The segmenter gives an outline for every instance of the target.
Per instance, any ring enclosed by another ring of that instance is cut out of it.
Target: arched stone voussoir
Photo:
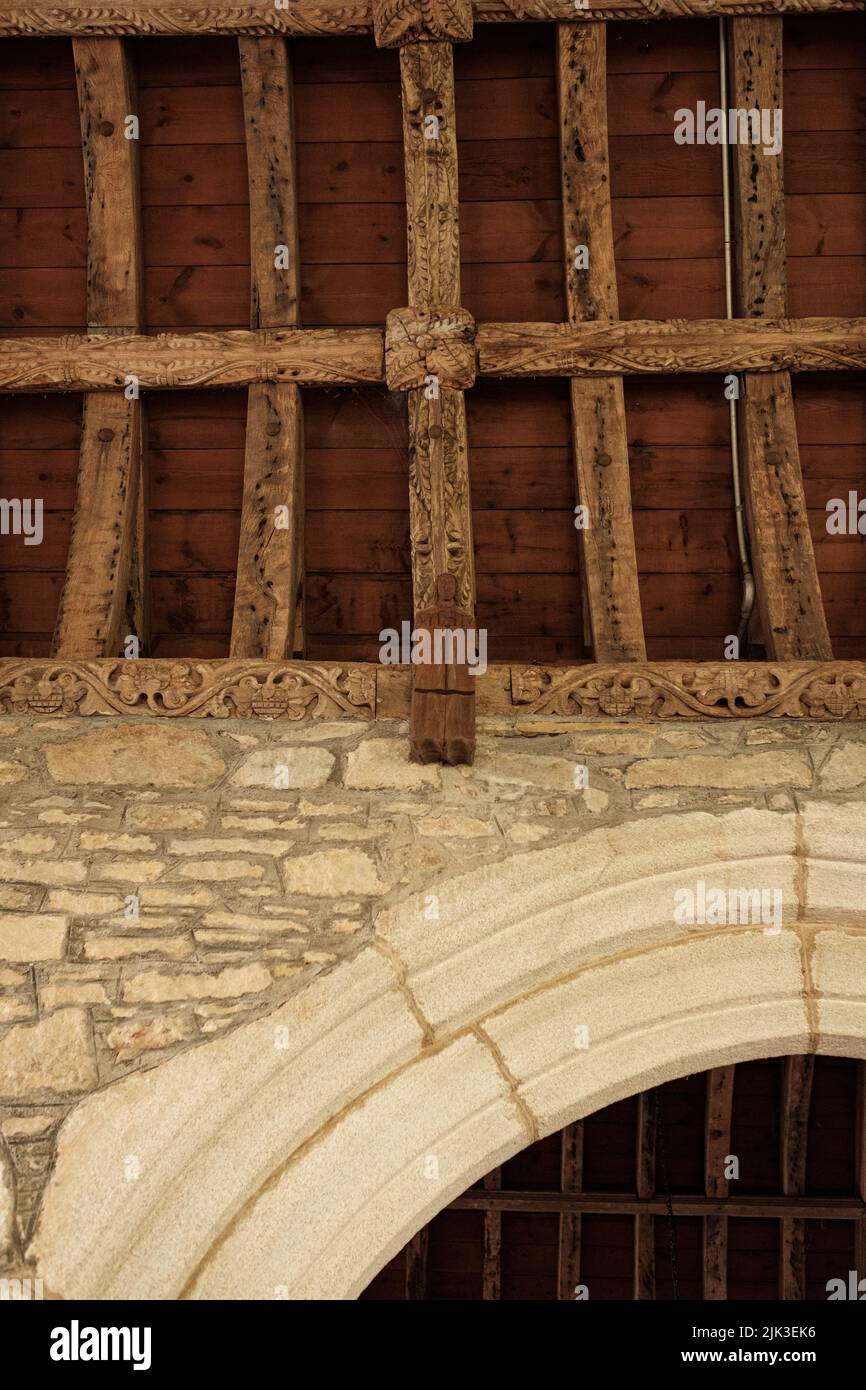
[[[794,815],[741,808],[718,816],[703,812],[658,816],[593,830],[574,842],[517,855],[507,863],[484,866],[436,887],[435,917],[431,920],[429,889],[379,914],[376,934],[396,951],[406,968],[407,981],[424,1015],[437,1032],[447,1032],[489,1012],[540,983],[604,957],[647,947],[683,935],[674,915],[676,890],[695,887],[698,880],[720,889],[778,889],[782,895],[784,921],[795,921],[797,912]]]
[[[294,1151],[314,1136],[346,1107],[420,1052],[423,1032],[397,985],[391,965],[370,948],[338,970],[339,983],[324,975],[269,1015],[88,1097],[71,1114],[61,1129],[54,1174],[47,1188],[31,1252],[47,1285],[66,1298],[176,1298],[196,1265],[251,1194]]]
[[[689,938],[604,963],[516,1002],[482,1023],[544,1135],[625,1097],[693,1071],[757,1057],[810,1052],[810,1011],[804,996],[801,943],[796,931],[787,927],[775,935],[758,928],[696,930]]]

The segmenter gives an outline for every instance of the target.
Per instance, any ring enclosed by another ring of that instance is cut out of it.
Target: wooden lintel
[[[787,1196],[800,1196],[805,1192],[808,1120],[814,1070],[814,1056],[785,1057],[783,1064],[781,1147],[780,1158],[782,1192]],[[780,1243],[780,1297],[786,1300],[801,1300],[805,1298],[805,1218],[785,1217],[781,1222]]]
[[[479,323],[476,329],[479,374],[497,377],[566,376],[604,376],[693,373],[862,370],[866,367],[866,318],[821,318],[802,319],[630,320],[566,323]]]
[[[577,1288],[581,1281],[581,1262],[582,1218],[579,1212],[563,1208],[559,1214],[558,1274],[557,1297],[560,1301],[574,1300],[577,1295]],[[560,1183],[562,1193],[575,1196],[581,1193],[583,1176],[583,1121],[577,1121],[564,1127],[561,1134]]]
[[[574,515],[581,555],[581,573],[590,625],[589,639],[596,660],[643,660],[645,652],[632,513],[624,392],[621,376],[598,381],[575,377],[570,385],[573,446],[577,503],[584,511]],[[619,318],[614,255],[607,131],[606,30],[605,24],[557,27],[558,95],[566,300],[569,322],[605,322]]]
[[[122,393],[85,396],[76,496],[65,581],[61,597],[52,648],[56,657],[84,660],[100,657],[122,656],[127,634],[126,623],[141,464],[141,401],[127,400]]]
[[[8,0],[0,11],[0,36],[89,34],[94,35],[262,35],[274,33],[320,36],[370,33],[373,29],[372,0],[296,0],[278,9],[272,0],[250,0],[242,6],[224,0],[201,7],[191,6],[187,0],[163,0],[158,4],[130,3],[97,9],[67,0]],[[601,19],[645,21],[649,12],[654,19],[723,16],[750,13],[852,13],[862,9],[862,0],[653,0],[650,10],[646,0],[590,0],[586,9],[576,10],[572,0],[474,0],[472,7],[475,23],[499,23],[553,21],[579,23]]]
[[[303,629],[298,631],[299,601],[303,580],[304,494],[303,415],[299,386],[292,383],[257,382],[248,389],[243,496],[230,655],[237,658],[260,657],[279,660],[303,653]],[[251,291],[250,325],[253,330],[299,326],[300,283],[292,74],[286,42],[280,35],[263,38],[240,38],[239,45],[250,199]]]
[[[763,638],[770,658],[829,660],[832,654],[811,536],[799,455],[794,405],[788,371],[759,376],[745,373],[740,404],[746,501]],[[783,319],[787,311],[785,215],[782,150],[741,143],[735,146],[736,280],[739,313],[751,319]],[[782,18],[736,18],[731,27],[735,107],[782,112]]]
[[[725,1174],[726,1161],[731,1151],[731,1131],[732,1109],[735,1079],[735,1065],[711,1069],[707,1074],[707,1086],[705,1120],[705,1190],[707,1197],[727,1197],[729,1193],[729,1180]],[[707,1216],[703,1224],[703,1296],[707,1301],[725,1300],[727,1296],[728,1221],[726,1215]]]

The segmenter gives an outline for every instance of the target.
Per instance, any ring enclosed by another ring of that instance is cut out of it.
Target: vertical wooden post
[[[814,1056],[798,1056],[784,1058],[781,1151],[781,1174],[783,1195],[798,1196],[805,1192],[808,1121],[814,1066]],[[785,1217],[781,1223],[780,1273],[780,1297],[785,1300],[804,1300],[805,1293],[805,1220]]]
[[[636,1166],[636,1191],[639,1198],[654,1197],[656,1185],[656,1108],[654,1090],[638,1095]],[[635,1300],[653,1300],[655,1296],[655,1220],[652,1214],[642,1214],[635,1216],[634,1295]]]
[[[279,660],[303,653],[303,527],[304,523],[303,414],[299,387],[292,384],[262,382],[249,387],[240,539],[230,649],[230,656]],[[250,201],[251,289],[251,328],[299,326],[300,283],[291,66],[285,41],[281,36],[239,39]]]
[[[760,615],[768,656],[778,660],[830,660],[832,655],[808,519],[798,447],[790,373],[744,373],[740,415],[743,423],[746,506],[752,541]],[[736,277],[740,313],[746,317],[785,318],[787,309],[783,152],[769,153],[762,134],[754,144],[738,139],[734,164],[737,220]],[[731,20],[734,89],[733,106],[753,115],[782,112],[782,19],[749,17]]]
[[[415,625],[429,632],[464,631],[475,623],[475,583],[464,391],[436,380],[432,388],[413,386],[408,392],[410,459],[410,517]],[[453,49],[448,41],[413,40],[403,43],[400,54],[407,203],[409,307],[421,314],[459,308],[460,295],[457,166]],[[447,661],[429,666],[416,666],[413,671],[411,754],[417,761],[471,762],[474,752],[474,682],[464,663]]]
[[[711,1069],[707,1074],[707,1085],[705,1123],[705,1195],[709,1197],[728,1197],[729,1181],[725,1175],[725,1160],[730,1151],[732,1114],[735,1074],[735,1065]],[[707,1216],[703,1223],[703,1295],[705,1300],[726,1300],[727,1294],[728,1219],[727,1215]]]
[[[575,1286],[581,1282],[581,1256],[582,1214],[575,1211],[562,1211],[559,1220],[558,1300],[563,1301],[575,1300]],[[582,1188],[583,1162],[583,1121],[577,1121],[562,1130],[561,1173],[561,1192],[580,1192]]]
[[[582,580],[590,622],[593,653],[597,662],[646,660],[633,527],[623,381],[620,376],[601,379],[575,378],[570,381],[574,460],[578,503],[588,510],[588,527],[579,528]],[[557,25],[559,118],[567,313],[570,322],[618,318],[607,137],[606,24],[598,23]]]
[[[136,636],[144,649],[149,639],[148,585],[145,546],[147,493],[144,478],[141,400],[115,391],[85,395],[77,489],[66,574],[52,646],[54,655],[81,659],[121,655],[125,634]],[[73,48],[82,136],[88,230],[87,301],[88,331],[95,333],[131,334],[141,327],[142,265],[137,132],[127,121],[136,116],[133,77],[123,43],[118,38],[73,39]]]
[[[485,1210],[484,1215],[484,1246],[482,1288],[482,1301],[501,1301],[501,1293],[502,1212],[496,1210]],[[488,1190],[502,1190],[502,1170],[498,1166],[484,1177],[484,1187]]]

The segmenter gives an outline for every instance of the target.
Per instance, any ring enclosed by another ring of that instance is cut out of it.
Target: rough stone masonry
[[[598,723],[560,718],[481,720],[475,767],[416,766],[408,762],[405,724],[356,720],[260,723],[124,718],[102,722],[44,716],[0,723],[0,1269],[20,1265],[51,1167],[57,1127],[83,1095],[210,1039],[275,1006],[369,942],[377,913],[415,892],[436,896],[437,886],[461,872],[580,837],[590,825],[634,823],[658,813],[724,812],[738,805],[788,812],[803,799],[863,804],[866,781],[866,728],[801,722]]]

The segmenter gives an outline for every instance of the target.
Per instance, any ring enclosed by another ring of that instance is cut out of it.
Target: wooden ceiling
[[[672,141],[674,111],[718,99],[718,26],[713,18],[595,24],[476,25],[473,41],[453,44],[453,70],[432,43],[376,48],[369,35],[292,38],[295,140],[288,139],[287,86],[275,86],[263,42],[226,36],[127,38],[117,80],[138,92],[140,207],[118,243],[125,248],[141,220],[141,295],[101,307],[91,247],[101,237],[82,158],[81,64],[114,41],[48,37],[0,39],[0,335],[50,341],[91,327],[209,333],[302,322],[306,331],[359,330],[358,342],[319,339],[318,351],[374,361],[395,305],[461,305],[476,322],[479,376],[458,402],[443,383],[444,445],[466,461],[459,510],[462,560],[448,550],[461,608],[487,630],[490,661],[719,660],[739,618],[740,585],[723,370],[749,358],[749,342],[728,329],[698,347],[697,322],[725,317],[720,150]],[[260,655],[343,662],[378,660],[379,632],[434,608],[435,573],[422,563],[425,507],[409,486],[409,461],[430,444],[422,394],[369,383],[309,389],[159,390],[160,366],[143,394],[139,421],[150,499],[135,523],[151,594],[135,625],[154,658]],[[759,202],[784,214],[787,240],[760,252],[760,284],[747,272],[753,229],[742,198],[738,313],[822,319],[815,340],[826,357],[828,322],[866,315],[865,15],[844,13],[733,21],[734,82],[751,91],[747,38],[769,45],[768,104],[784,74],[784,196],[775,164],[764,160]],[[764,611],[747,654],[781,659],[866,657],[860,577],[866,566],[863,536],[827,536],[825,502],[859,485],[866,437],[866,372],[816,372],[747,373],[742,429],[755,448],[773,411],[771,459],[753,455],[752,534]],[[63,584],[91,571],[93,529],[69,548],[82,443],[107,428],[80,380],[81,392],[0,396],[0,494],[45,497],[46,535],[40,547],[0,537],[0,656],[100,655],[70,619]],[[284,184],[297,183],[293,276],[277,285],[249,225],[269,216],[258,159],[270,136],[244,119],[269,81],[268,119],[281,136]],[[460,243],[424,259],[413,209],[430,168],[411,112],[431,93],[454,114],[439,164],[444,202],[459,213]],[[631,322],[640,370],[622,377],[561,377],[601,317]],[[255,539],[276,494],[291,501],[293,524],[273,562],[277,588],[302,592],[302,604],[256,605],[264,582]],[[683,344],[674,375],[644,375],[653,320],[678,320]],[[593,244],[592,271],[584,281],[568,268],[577,233]],[[569,161],[569,132],[577,127],[598,139],[592,161]],[[114,502],[96,473],[82,494],[111,511],[123,491],[114,462]],[[615,522],[582,534],[573,525],[577,501]],[[299,461],[262,494],[269,452]],[[609,171],[609,206],[587,182],[585,165]],[[520,363],[510,349],[515,326],[543,325],[536,348],[520,328]],[[64,344],[50,373],[76,386]],[[703,350],[717,370],[682,372]],[[572,338],[552,339],[551,325],[572,322]],[[145,362],[139,339],[128,339],[127,359]],[[116,334],[101,355],[126,361]],[[808,353],[809,333],[799,326],[795,354]],[[591,80],[569,85],[581,62]],[[775,527],[786,497],[787,533]],[[128,611],[115,594],[113,624]]]
[[[531,1146],[477,1183],[442,1212],[372,1281],[362,1298],[396,1300],[573,1300],[577,1289],[591,1301],[646,1299],[771,1300],[828,1299],[827,1281],[866,1267],[865,1064],[845,1059],[793,1057],[752,1062],[692,1075],[613,1105]],[[725,1181],[726,1155],[739,1158],[739,1179]]]

